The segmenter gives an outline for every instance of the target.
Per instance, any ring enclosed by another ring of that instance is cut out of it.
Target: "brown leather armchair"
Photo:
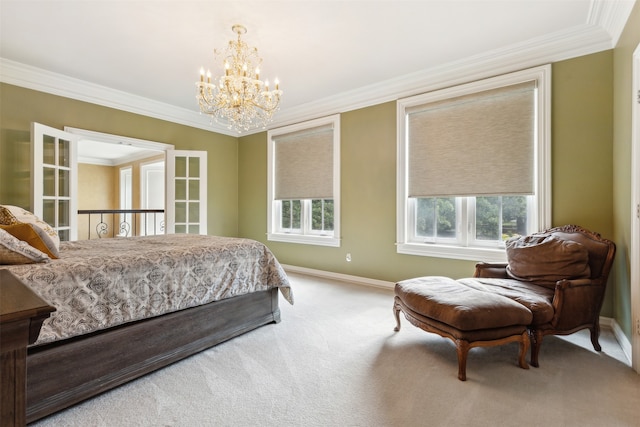
[[[483,263],[477,264],[473,279],[467,279],[470,285],[511,298],[526,306],[533,312],[533,323],[528,326],[531,342],[530,364],[537,367],[540,348],[544,335],[567,335],[586,328],[590,329],[592,345],[597,352],[601,350],[598,340],[600,331],[599,318],[609,274],[614,259],[616,248],[612,241],[602,238],[599,234],[574,225],[569,225],[550,229],[527,237],[551,240],[566,246],[546,251],[541,261],[539,248],[537,255],[523,252],[518,256],[509,257],[509,264],[495,264]],[[586,249],[585,260],[588,266],[583,266],[582,275],[571,278],[572,274],[561,271],[556,272],[558,277],[571,277],[553,280],[553,267],[562,264],[559,260],[563,258],[569,259],[572,255],[568,255],[566,247],[574,242],[579,243],[580,251]],[[545,272],[539,274],[536,270],[536,265]]]

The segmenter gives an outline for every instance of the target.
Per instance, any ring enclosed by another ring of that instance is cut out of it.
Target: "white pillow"
[[[0,224],[5,225],[13,225],[23,223],[27,223],[32,224],[49,250],[55,257],[59,257],[59,250],[60,240],[56,231],[48,224],[32,213],[20,207],[9,205],[0,205]]]
[[[15,237],[3,229],[0,229],[0,264],[4,265],[15,264],[25,264],[37,262],[47,262],[51,259],[45,254],[39,250],[31,246],[27,243]]]

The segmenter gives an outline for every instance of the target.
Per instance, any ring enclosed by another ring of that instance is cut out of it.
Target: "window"
[[[528,234],[548,227],[550,216],[550,144],[549,140],[550,66],[544,66],[416,96],[398,101],[398,147],[397,236],[399,253],[484,261],[505,261],[504,243],[509,237]]]
[[[332,246],[340,246],[339,230],[339,195],[340,183],[339,179],[340,127],[339,115],[329,117],[268,131],[268,240],[277,241]]]

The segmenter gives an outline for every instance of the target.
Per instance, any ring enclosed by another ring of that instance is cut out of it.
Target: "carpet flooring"
[[[601,335],[602,353],[596,353],[591,346],[587,330],[566,337],[545,337],[540,354],[540,367],[524,370],[517,366],[517,344],[473,349],[469,352],[466,383],[458,380],[455,347],[451,341],[415,328],[403,318],[401,331],[394,332],[393,291],[291,274],[295,303],[292,307],[281,299],[282,322],[262,327],[33,424],[38,427],[57,426],[241,426],[373,426],[640,426],[640,376],[632,371],[612,333],[605,329]]]

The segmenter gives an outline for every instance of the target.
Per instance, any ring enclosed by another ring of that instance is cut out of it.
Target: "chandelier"
[[[262,60],[258,55],[257,48],[248,46],[240,37],[248,31],[241,25],[235,25],[231,28],[237,35],[237,41],[231,40],[226,48],[221,52],[215,49],[214,56],[224,68],[224,73],[217,82],[212,83],[212,76],[210,71],[205,72],[203,67],[200,71],[200,81],[196,82],[198,103],[201,112],[210,115],[216,122],[235,130],[239,133],[255,128],[265,128],[268,123],[272,121],[273,114],[278,110],[282,93],[279,89],[279,81],[275,80],[275,89],[270,90],[269,81],[260,80],[260,67]]]

